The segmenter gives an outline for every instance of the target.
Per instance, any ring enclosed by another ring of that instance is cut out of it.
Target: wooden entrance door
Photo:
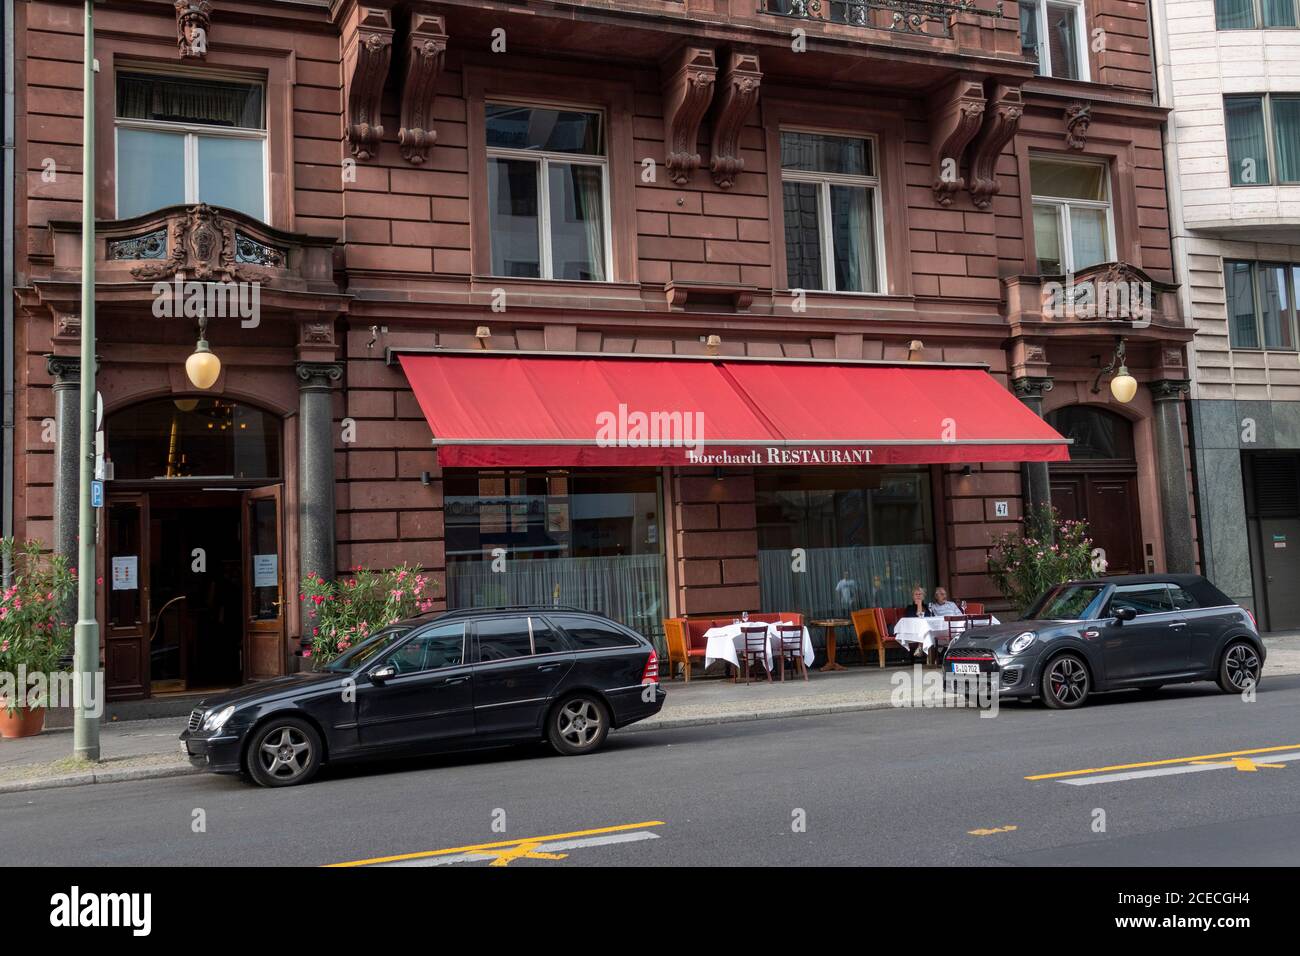
[[[283,674],[285,639],[283,580],[283,541],[281,519],[281,487],[277,485],[244,492],[242,539],[244,554],[245,625],[243,678],[247,681],[272,678]]]
[[[147,698],[150,692],[150,618],[148,508],[148,494],[110,495],[104,514],[105,527],[100,552],[104,578],[101,590],[103,604],[105,680],[108,698],[115,699]]]
[[[1052,502],[1062,519],[1087,520],[1094,548],[1103,548],[1107,563],[1106,574],[1142,573],[1144,569],[1141,545],[1140,522],[1136,475],[1132,473],[1062,473],[1052,468],[1051,475]]]

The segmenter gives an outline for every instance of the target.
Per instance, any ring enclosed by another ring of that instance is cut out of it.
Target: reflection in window
[[[1036,258],[1040,275],[1068,274],[1111,259],[1110,226],[1111,208],[1109,198],[1106,166],[1095,162],[1064,161],[1032,156],[1030,164]]]
[[[759,474],[755,477],[762,607],[763,612],[797,611],[818,616],[847,616],[848,611],[870,606],[903,607],[914,585],[919,583],[929,591],[937,584],[929,468],[901,468],[809,469],[794,473]],[[791,550],[805,548],[807,573],[791,574]]]
[[[1135,456],[1131,423],[1117,414],[1102,408],[1076,405],[1056,409],[1046,414],[1045,419],[1059,434],[1074,441],[1069,451],[1071,460],[1115,460],[1134,461]]]
[[[276,416],[253,407],[217,398],[204,397],[156,400],[121,410],[108,417],[105,429],[116,480],[188,478],[261,479],[281,477],[280,422]]]
[[[666,593],[659,480],[655,473],[566,471],[469,472],[451,469],[444,473],[448,608],[529,604],[546,605],[561,604],[599,612],[652,638],[662,632]]]

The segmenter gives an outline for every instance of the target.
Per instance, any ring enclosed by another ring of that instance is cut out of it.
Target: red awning
[[[431,428],[442,467],[737,465],[837,465],[1047,461],[1068,461],[1068,442],[984,371],[976,368],[652,359],[648,358],[515,356],[500,354],[401,354],[399,360]]]

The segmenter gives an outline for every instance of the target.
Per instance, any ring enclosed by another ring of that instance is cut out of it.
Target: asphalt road
[[[1300,686],[1300,676],[1266,679],[1253,703],[1221,694],[1209,684],[1167,689],[1151,700],[1130,694],[1097,697],[1081,711],[1064,713],[1008,704],[992,720],[964,710],[889,710],[612,735],[604,751],[581,759],[557,757],[540,747],[333,769],[308,787],[266,791],[228,777],[201,776],[0,795],[0,859],[36,864],[266,865],[342,863],[501,843],[511,866],[644,865],[1294,865],[1300,862],[1300,758]],[[410,858],[406,865],[463,860],[483,865],[495,855],[454,853]],[[1154,762],[1265,749],[1272,751],[1194,762]],[[1035,780],[1026,777],[1090,769],[1120,769]]]

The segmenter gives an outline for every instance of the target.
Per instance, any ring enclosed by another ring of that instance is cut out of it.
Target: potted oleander
[[[994,538],[988,559],[989,577],[1002,595],[1017,613],[1023,613],[1041,593],[1058,584],[1104,573],[1104,560],[1094,555],[1087,522],[1078,520],[1061,520],[1055,509],[1046,504],[1029,516],[1023,533],[1009,532]]]
[[[73,590],[75,578],[64,557],[43,552],[38,542],[18,542],[13,538],[0,539],[0,553],[10,574],[8,583],[0,587],[0,736],[8,738],[40,734],[44,728],[45,710],[49,704],[48,689],[56,684],[54,677],[71,648],[71,625],[63,615]]]
[[[393,569],[373,571],[358,566],[335,580],[327,580],[312,572],[302,581],[299,598],[306,605],[312,643],[303,653],[319,668],[369,638],[371,634],[393,623],[433,609],[436,581],[415,568],[404,565]]]

